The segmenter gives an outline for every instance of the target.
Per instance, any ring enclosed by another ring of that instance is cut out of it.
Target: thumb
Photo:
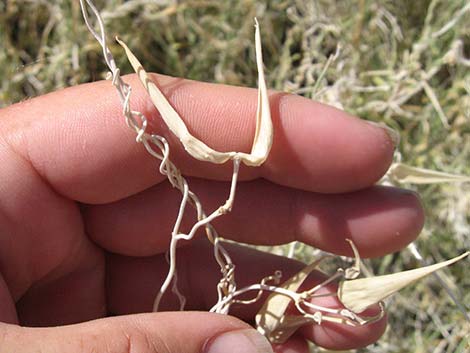
[[[74,325],[49,328],[29,328],[6,324],[0,324],[0,334],[1,338],[0,353],[9,352],[25,353],[36,352],[48,353],[59,352],[77,353],[94,352],[119,353],[272,353],[273,351],[268,341],[255,330],[236,318],[224,315],[201,312],[164,312],[133,315],[107,318]]]

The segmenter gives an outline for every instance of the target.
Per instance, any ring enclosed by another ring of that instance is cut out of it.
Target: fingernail
[[[266,338],[253,329],[247,329],[243,330],[233,331],[219,335],[207,342],[203,350],[204,353],[273,353],[272,347]]]
[[[398,132],[382,122],[377,122],[365,120],[367,123],[373,126],[378,127],[384,130],[390,138],[395,147],[399,146],[400,139],[400,135]]]

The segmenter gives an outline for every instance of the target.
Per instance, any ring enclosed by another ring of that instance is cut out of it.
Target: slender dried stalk
[[[159,171],[167,177],[172,186],[181,191],[183,195],[182,202],[175,226],[176,234],[183,217],[186,203],[188,200],[195,209],[196,207],[198,222],[190,235],[193,236],[198,228],[205,226],[206,234],[214,243],[219,236],[209,222],[215,216],[209,215],[210,219],[205,222],[204,219],[208,218],[197,196],[190,190],[186,181],[178,169],[171,161],[169,157],[170,156],[169,145],[164,137],[154,134],[150,134],[146,132],[147,124],[147,118],[140,112],[131,110],[130,105],[131,87],[122,80],[120,72],[110,51],[107,46],[103,23],[98,11],[91,0],[80,0],[81,9],[86,23],[90,31],[103,48],[103,53],[106,62],[110,70],[110,76],[112,83],[116,88],[123,107],[123,112],[127,125],[137,133],[136,141],[142,143],[148,152],[152,156],[161,161]],[[223,248],[222,243],[218,242],[214,248],[215,256],[222,269],[230,268],[231,262],[229,255]],[[97,21],[99,28],[99,33],[95,31],[89,19],[87,9],[91,10]],[[234,187],[232,182],[231,193],[231,197],[229,197],[229,205],[223,205],[227,207],[233,202]],[[179,294],[180,304],[180,308],[184,308],[184,297]],[[234,164],[237,171],[234,175],[235,180],[238,173],[238,162],[234,160]],[[170,265],[175,275],[176,265]],[[176,282],[173,288],[174,292],[179,293],[177,289]],[[233,275],[229,281],[234,286]],[[171,251],[176,252],[176,247],[174,245]]]
[[[224,153],[215,151],[191,135],[184,122],[171,105],[155,83],[151,81],[139,62],[125,44],[119,41],[124,48],[131,62],[149,93],[151,98],[166,123],[174,134],[179,137],[187,151],[197,159],[219,163],[232,159],[234,168],[229,196],[225,203],[210,214],[206,215],[198,198],[190,189],[185,179],[177,168],[169,159],[169,145],[164,137],[147,133],[147,120],[143,113],[130,110],[130,99],[131,89],[129,85],[125,84],[120,76],[120,72],[106,43],[103,23],[98,11],[91,0],[80,0],[82,12],[88,28],[103,48],[103,54],[110,70],[113,84],[117,89],[123,106],[123,111],[127,124],[137,132],[136,141],[142,143],[150,154],[161,161],[160,166],[160,172],[167,176],[172,186],[180,190],[183,196],[173,230],[169,252],[169,258],[170,266],[168,274],[155,299],[153,310],[157,311],[162,298],[167,289],[173,281],[173,292],[177,294],[180,301],[180,310],[184,308],[185,297],[178,291],[176,279],[176,252],[178,240],[191,240],[201,227],[205,228],[207,236],[214,246],[214,255],[222,271],[222,278],[217,287],[219,302],[227,303],[218,307],[217,312],[223,312],[227,313],[232,302],[226,298],[232,297],[237,288],[235,280],[234,266],[216,231],[210,222],[222,215],[230,211],[234,202],[240,161],[251,166],[258,166],[266,160],[272,144],[272,127],[267,90],[264,77],[259,26],[256,20],[255,42],[256,46],[256,59],[259,75],[259,83],[258,106],[256,117],[256,130],[251,153],[231,152]],[[196,208],[198,220],[193,226],[188,234],[181,233],[179,229],[186,210],[186,206],[188,202]],[[87,10],[87,6],[91,9],[99,25],[100,33],[96,32],[89,21]],[[161,151],[155,151],[155,146]]]

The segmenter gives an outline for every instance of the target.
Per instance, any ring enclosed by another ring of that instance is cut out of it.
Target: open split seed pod
[[[442,268],[450,265],[460,260],[469,255],[469,251],[457,257],[437,264],[415,269],[401,272],[393,274],[367,278],[363,278],[350,280],[346,280],[340,283],[338,290],[338,297],[345,307],[356,313],[360,313],[370,306],[379,303],[386,298],[397,292],[406,286]]]
[[[387,174],[391,181],[400,184],[406,183],[419,184],[431,184],[453,182],[470,182],[470,176],[451,174],[422,168],[414,167],[401,163],[393,163]]]
[[[125,43],[117,38],[116,39],[124,49],[129,60],[140,80],[149,94],[152,101],[168,127],[179,139],[188,153],[193,157],[199,160],[206,161],[218,164],[224,163],[229,160],[239,159],[245,164],[251,166],[259,166],[265,161],[271,148],[273,137],[273,128],[270,111],[268,95],[265,80],[263,65],[260,32],[257,20],[255,18],[255,36],[256,58],[258,73],[258,104],[256,118],[256,129],[254,139],[250,153],[236,152],[220,152],[211,148],[191,134],[183,120],[172,106],[156,84],[148,75],[141,64]]]
[[[373,317],[361,317],[359,314],[372,305],[379,304],[386,298],[392,295],[408,285],[438,270],[457,262],[470,254],[467,252],[450,260],[417,269],[381,276],[367,278],[355,279],[359,274],[360,259],[357,250],[350,241],[355,255],[355,264],[349,269],[342,271],[344,280],[339,285],[337,293],[338,298],[347,310],[338,309],[336,315],[332,316],[321,314],[321,310],[312,314],[295,316],[287,313],[288,306],[293,302],[294,298],[308,300],[309,296],[304,296],[316,289],[309,290],[299,293],[299,288],[313,270],[317,268],[323,258],[307,266],[286,281],[281,287],[290,292],[290,296],[275,292],[269,296],[256,316],[257,330],[268,338],[269,342],[283,344],[299,328],[307,324],[320,323],[326,321],[351,325],[363,325],[380,319],[383,313]]]
[[[287,315],[286,312],[293,299],[291,297],[278,293],[272,293],[266,300],[264,304],[257,314],[255,319],[258,331],[266,337],[273,343],[283,343],[300,327],[312,321],[311,319],[300,316]],[[282,284],[282,288],[295,293],[307,278],[311,272],[315,270],[326,257],[325,256],[305,267]]]

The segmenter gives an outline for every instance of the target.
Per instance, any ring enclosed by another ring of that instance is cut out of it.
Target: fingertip
[[[372,185],[380,179],[388,169],[392,161],[395,147],[393,140],[386,130],[381,127],[371,124],[336,108],[295,95],[281,94],[272,98],[272,109],[275,128],[275,140],[271,154],[264,168],[270,179],[282,184],[320,192],[331,193],[347,192],[360,189]],[[287,161],[295,167],[289,176],[280,178],[278,168]]]
[[[352,240],[361,244],[360,247],[368,249],[363,253],[369,258],[375,258],[401,250],[416,239],[420,233],[424,225],[425,219],[425,212],[418,194],[410,190],[378,186],[374,189],[384,193],[388,191],[393,198],[392,203],[395,208],[392,210],[382,212],[379,208],[375,219],[370,218],[370,227],[375,227],[374,229],[382,229],[380,234],[372,234],[364,229],[356,229],[355,236]],[[347,256],[353,256],[350,246],[345,244]],[[355,225],[359,225],[359,220]]]
[[[300,205],[298,213],[298,225],[296,231],[298,240],[308,243],[327,251],[347,256],[353,256],[351,247],[344,239],[351,239],[357,247],[361,256],[365,258],[372,258],[382,256],[402,249],[415,239],[419,234],[424,224],[424,211],[419,197],[414,191],[377,185],[367,189],[351,193],[332,195],[317,195],[315,199],[299,198],[296,205]]]
[[[273,353],[272,347],[268,340],[254,329],[250,328],[250,329],[235,330],[233,331],[225,332],[210,339],[204,346],[203,353]]]
[[[320,325],[309,331],[307,328],[302,329],[303,334],[317,345],[326,349],[337,350],[346,350],[363,348],[378,341],[385,331],[387,324],[387,319],[385,317],[374,323],[367,324],[363,326],[350,326],[327,323]]]
[[[204,352],[217,353],[217,345],[214,351],[203,349],[211,347],[206,342],[216,342],[218,338],[225,337],[227,343],[232,344],[223,352],[270,353],[272,349],[266,339],[245,323],[233,317],[203,312],[167,312],[163,313],[152,313],[106,318],[73,325],[42,328],[22,328],[11,325],[5,326],[0,324],[0,336],[2,336],[2,351],[9,352],[65,352],[72,353],[109,351],[110,352],[129,352],[150,353],[165,352],[198,353]],[[218,348],[224,348],[219,343]]]
[[[337,350],[346,350],[363,348],[379,340],[385,331],[387,326],[387,315],[378,304],[367,309],[358,315],[364,319],[378,317],[380,318],[367,324],[354,326],[324,321],[319,325],[313,325],[302,328],[301,331],[305,338],[326,349]],[[324,297],[315,299],[315,304],[323,305],[329,307],[339,307],[343,306],[339,302],[336,297]]]

